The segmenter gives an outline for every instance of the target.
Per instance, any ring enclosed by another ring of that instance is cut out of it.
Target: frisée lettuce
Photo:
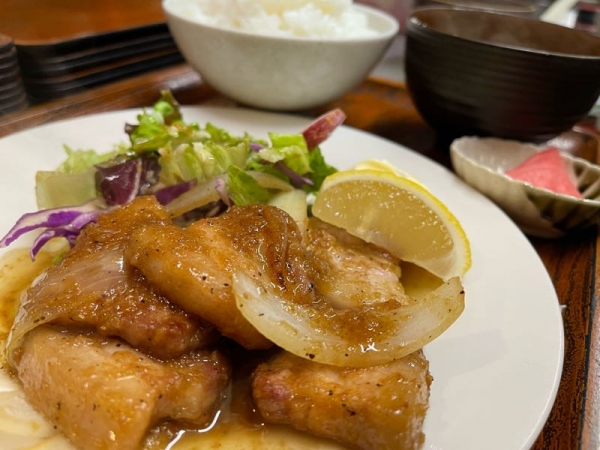
[[[33,230],[40,232],[32,252],[32,258],[47,241],[55,237],[67,237],[72,245],[78,233],[90,222],[95,221],[100,213],[130,202],[138,195],[155,195],[174,219],[219,214],[232,205],[267,203],[282,191],[299,190],[307,194],[318,191],[324,178],[337,170],[324,160],[319,146],[346,117],[341,110],[334,110],[318,118],[304,130],[294,133],[269,133],[266,139],[260,139],[245,133],[238,136],[211,123],[202,125],[184,120],[178,103],[170,91],[163,91],[160,98],[152,107],[143,109],[137,116],[135,124],[125,124],[126,142],[118,144],[109,152],[101,153],[91,149],[75,149],[65,146],[66,158],[54,171],[39,171],[36,176],[36,198],[39,211],[26,214],[26,227],[21,219],[0,242],[0,248],[8,245],[22,235]],[[97,213],[90,215],[90,204]],[[48,221],[49,210],[54,220]],[[59,214],[63,209],[69,214]]]

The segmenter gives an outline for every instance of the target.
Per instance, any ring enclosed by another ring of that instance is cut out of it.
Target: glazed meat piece
[[[229,364],[219,353],[207,350],[194,352],[166,363],[162,363],[147,357],[118,340],[101,338],[97,335],[64,330],[53,325],[43,325],[28,333],[15,356],[15,367],[29,402],[45,416],[77,447],[84,450],[138,450],[148,430],[161,420],[181,421],[199,427],[204,427],[211,422],[224,397],[224,392],[229,380]]]
[[[353,236],[341,229],[314,218],[310,218],[306,240],[306,251],[309,262],[310,274],[317,290],[329,303],[338,308],[355,308],[365,304],[390,301],[398,301],[401,305],[409,302],[400,280],[401,273],[399,260],[381,248]]]
[[[127,261],[140,270],[155,290],[185,310],[197,315],[217,327],[223,334],[249,349],[268,349],[272,344],[253,327],[238,311],[232,289],[232,277],[235,270],[242,270],[249,276],[265,280],[284,297],[292,296],[296,302],[311,302],[314,298],[313,285],[307,274],[306,263],[300,235],[296,224],[288,214],[277,208],[265,205],[234,207],[219,217],[197,221],[185,229],[172,225],[157,224],[145,226],[135,230],[125,254]]]
[[[290,425],[295,428],[320,436],[327,437],[357,448],[372,450],[408,450],[421,448],[424,438],[422,427],[428,406],[429,388],[432,379],[428,371],[428,362],[420,351],[387,365],[360,368],[347,368],[320,364],[298,357],[287,352],[281,352],[270,361],[259,366],[253,375],[252,394],[257,408],[267,422]]]
[[[214,328],[182,310],[154,292],[138,271],[123,262],[123,251],[134,229],[143,224],[152,223],[165,225],[170,223],[166,213],[152,196],[138,198],[128,205],[100,216],[97,223],[88,225],[79,237],[76,245],[64,258],[60,264],[51,267],[23,296],[14,326],[9,351],[13,350],[28,331],[43,323],[53,323],[94,328],[104,336],[117,336],[129,342],[132,346],[162,359],[177,357],[214,339],[215,332]]]

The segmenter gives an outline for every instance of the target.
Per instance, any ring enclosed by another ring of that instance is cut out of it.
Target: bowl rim
[[[478,6],[469,5],[467,0],[433,0],[440,5],[432,5],[432,7],[442,8],[463,9],[473,9],[507,14],[508,13],[515,13],[522,14],[535,12],[535,6],[528,6],[521,1],[517,0],[504,0],[500,2],[491,3],[488,5],[480,1],[474,4]]]
[[[586,204],[600,208],[600,200],[585,198],[579,198],[563,194],[557,193],[548,189],[542,188],[525,181],[515,179],[507,175],[503,172],[496,170],[466,155],[459,145],[463,141],[475,141],[479,140],[496,141],[502,141],[506,143],[512,143],[517,145],[534,149],[540,150],[540,146],[532,143],[523,142],[512,139],[505,139],[493,137],[467,136],[463,136],[453,140],[450,146],[451,157],[456,157],[461,159],[475,169],[483,170],[497,179],[502,179],[506,182],[511,184],[520,185],[533,190],[538,194],[553,198],[556,200],[564,201],[575,204]],[[583,165],[592,170],[600,173],[600,166],[591,163],[584,159],[576,157],[561,151],[561,157]],[[457,172],[453,158],[450,158],[455,171]]]
[[[516,20],[520,22],[534,23],[536,27],[539,26],[551,28],[575,35],[584,36],[584,39],[597,40],[600,47],[600,37],[585,31],[576,29],[553,23],[538,20],[526,17],[522,17],[494,11],[484,10],[476,10],[467,8],[455,7],[451,8],[447,7],[429,6],[416,9],[409,16],[406,23],[406,34],[408,39],[414,37],[415,30],[424,30],[436,36],[443,37],[452,41],[456,41],[480,46],[506,50],[516,54],[530,54],[553,58],[562,58],[575,60],[600,61],[600,54],[596,55],[581,55],[547,50],[543,50],[508,44],[497,43],[481,40],[477,40],[454,35],[445,32],[429,26],[417,16],[420,12],[427,11],[450,12],[456,11],[471,14],[480,14],[488,16],[507,16],[512,20]]]
[[[400,23],[395,17],[386,12],[367,5],[352,4],[351,8],[364,12],[367,16],[371,17],[375,16],[387,22],[389,29],[382,32],[377,31],[375,35],[345,37],[341,36],[331,37],[321,37],[301,36],[264,34],[210,24],[186,17],[168,7],[169,0],[161,0],[162,7],[168,19],[173,18],[208,29],[242,37],[267,40],[275,40],[298,43],[341,43],[346,44],[387,41],[395,37],[400,32]]]

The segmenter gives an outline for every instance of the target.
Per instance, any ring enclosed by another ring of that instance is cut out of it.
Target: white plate
[[[545,422],[554,401],[562,370],[563,356],[563,326],[559,304],[551,281],[537,254],[520,231],[495,205],[462,182],[448,170],[404,147],[349,127],[342,127],[321,147],[328,161],[339,168],[345,168],[368,158],[385,159],[420,180],[453,211],[464,227],[472,245],[473,266],[464,279],[466,294],[466,309],[457,322],[444,334],[425,349],[434,379],[425,427],[427,450],[509,450],[530,448]],[[107,151],[117,142],[127,140],[122,128],[126,122],[134,123],[138,109],[92,116],[54,123],[14,134],[0,140],[0,208],[0,234],[6,232],[21,214],[35,209],[34,178],[35,170],[55,168],[64,158],[63,145]],[[258,137],[266,137],[267,131],[286,132],[300,131],[308,124],[308,119],[239,109],[209,108],[184,108],[184,118],[204,124],[206,120],[236,133],[248,132]]]

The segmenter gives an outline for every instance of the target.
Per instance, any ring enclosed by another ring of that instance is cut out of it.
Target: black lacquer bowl
[[[581,31],[532,19],[483,11],[437,8],[415,10],[408,21],[405,66],[407,87],[417,108],[425,120],[441,133],[454,137],[471,134],[492,136],[530,141],[544,141],[570,128],[588,114],[600,95],[600,37]]]

